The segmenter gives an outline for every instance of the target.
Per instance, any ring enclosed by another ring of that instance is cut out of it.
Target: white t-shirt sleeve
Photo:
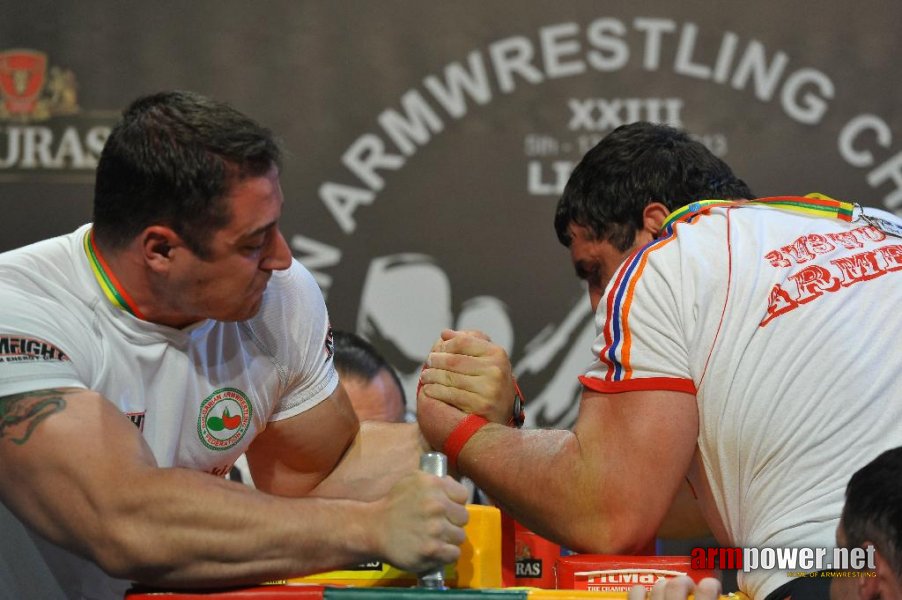
[[[632,255],[621,266],[609,285],[596,313],[597,336],[592,347],[595,360],[580,379],[584,386],[597,392],[608,393],[643,390],[671,390],[695,394],[696,390],[690,371],[689,356],[682,327],[682,289],[680,252],[674,235],[655,241]]]
[[[274,421],[285,419],[308,410],[331,395],[338,385],[338,376],[333,364],[332,336],[328,313],[321,291],[309,271],[295,260],[289,270],[273,272],[260,313],[248,322],[255,336],[270,348],[280,374],[282,386],[279,402],[273,407],[273,412],[269,420]]]
[[[92,332],[87,325],[71,321],[61,322],[60,307],[40,297],[8,288],[0,291],[0,305],[3,309],[0,313],[0,397],[35,390],[62,387],[88,388],[88,384],[79,368],[89,361]]]

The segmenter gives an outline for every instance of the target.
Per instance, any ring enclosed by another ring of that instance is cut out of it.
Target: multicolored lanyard
[[[91,229],[84,235],[83,245],[93,273],[103,293],[113,305],[128,312],[138,318],[146,320],[134,301],[128,294],[117,279],[100,253],[94,240],[93,229]]]
[[[662,225],[662,234],[671,233],[673,225],[679,222],[684,222],[699,214],[706,212],[712,208],[723,206],[738,206],[757,205],[768,206],[811,216],[833,218],[852,223],[855,204],[836,200],[821,194],[813,193],[802,197],[786,196],[763,198],[752,200],[702,200],[691,203],[676,210],[669,215]]]

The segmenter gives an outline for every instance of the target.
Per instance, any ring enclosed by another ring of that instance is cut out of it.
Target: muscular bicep
[[[712,536],[712,531],[705,518],[700,504],[688,481],[684,479],[661,525],[658,530],[657,537],[667,539],[679,539],[702,538]]]
[[[686,393],[670,391],[637,391],[606,395],[587,391],[582,398],[579,416],[573,430],[578,442],[584,465],[597,465],[603,479],[596,482],[612,508],[612,514],[621,515],[625,525],[633,530],[628,537],[651,538],[664,519],[689,469],[698,436],[698,413],[695,396]]]
[[[125,486],[156,465],[152,454],[135,427],[115,406],[96,392],[79,388],[42,389],[0,398],[0,499],[21,519],[50,540],[77,551],[91,532],[103,526],[98,517],[113,500],[110,490]]]
[[[287,496],[303,496],[309,494],[336,466],[354,439],[359,429],[359,423],[343,387],[339,384],[332,394],[314,407],[298,415],[280,421],[270,422],[265,430],[254,439],[247,452],[248,463],[257,488],[270,493]]]

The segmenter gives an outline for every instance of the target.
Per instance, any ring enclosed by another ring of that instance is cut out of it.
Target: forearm
[[[122,414],[96,393],[80,389],[39,390],[0,399],[0,406],[16,425],[0,432],[0,500],[24,523],[50,541],[91,560],[112,575],[154,584],[207,585],[259,582],[277,575],[293,575],[354,562],[385,550],[386,545],[372,525],[378,504],[366,505],[361,503],[278,498],[202,472],[158,467],[151,452],[135,428]],[[372,538],[364,533],[363,523],[369,523]]]
[[[580,412],[572,431],[520,431],[487,424],[469,440],[458,457],[459,469],[527,526],[576,550],[610,553],[630,551],[644,545],[654,535],[689,468],[698,435],[698,407],[693,393],[652,388],[646,381],[632,388],[603,393],[585,388],[580,399]],[[468,412],[471,425],[490,411],[478,410],[478,406],[510,407],[511,391],[504,389],[510,379],[507,356],[491,343],[457,332],[443,332],[442,339],[432,350],[420,380],[424,383],[418,395],[418,420],[426,438],[435,448],[442,448],[453,430],[448,452],[454,455],[471,428],[455,428]]]
[[[575,550],[604,553],[623,553],[636,549],[654,535],[654,527],[634,511],[636,504],[629,501],[629,492],[618,480],[616,461],[596,460],[581,442],[579,432],[560,430],[519,430],[490,423],[481,429],[468,441],[458,458],[459,471],[470,478],[498,504],[529,529]],[[461,416],[453,407],[432,401],[420,402],[421,426],[428,440],[439,448]]]
[[[311,495],[322,497],[350,498],[368,500],[383,496],[400,478],[418,469],[420,455],[428,448],[416,425],[367,421],[361,423],[359,431],[353,442],[331,473],[311,491]]]
[[[192,587],[257,583],[276,578],[295,576],[360,562],[383,554],[373,522],[377,520],[376,505],[351,501],[310,499],[292,499],[272,496],[214,476],[190,470],[153,468],[140,473],[123,475],[116,494],[73,495],[72,501],[47,514],[55,524],[44,530],[50,539],[91,559],[111,575],[152,585]]]

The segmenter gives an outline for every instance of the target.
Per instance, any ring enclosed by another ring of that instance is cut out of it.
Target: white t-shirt
[[[90,228],[88,224],[69,234],[0,255],[0,397],[32,390],[59,387],[82,387],[102,393],[138,426],[161,467],[185,467],[223,476],[267,423],[300,414],[329,397],[339,381],[332,362],[329,317],[320,291],[310,273],[296,261],[288,270],[273,272],[258,314],[244,322],[204,321],[180,330],[143,321],[108,301],[95,277],[83,243]],[[3,509],[0,513],[0,534],[17,535],[17,544],[0,542],[0,569],[7,560],[21,564],[23,557],[38,558],[33,549],[15,546],[34,541],[69,598],[122,597],[123,583],[106,578],[96,567],[31,535],[23,539],[19,524],[10,522],[12,515]]]
[[[711,498],[721,544],[744,547],[832,547],[849,476],[883,451],[902,444],[902,239],[886,235],[860,218],[852,223],[756,205],[732,205],[702,212],[628,258],[610,283],[595,318],[600,332],[592,348],[597,359],[581,379],[586,387],[602,392],[669,389],[696,394],[699,410],[699,448],[708,488],[699,494]],[[759,599],[789,580],[784,572],[757,571],[740,577],[741,589]]]

